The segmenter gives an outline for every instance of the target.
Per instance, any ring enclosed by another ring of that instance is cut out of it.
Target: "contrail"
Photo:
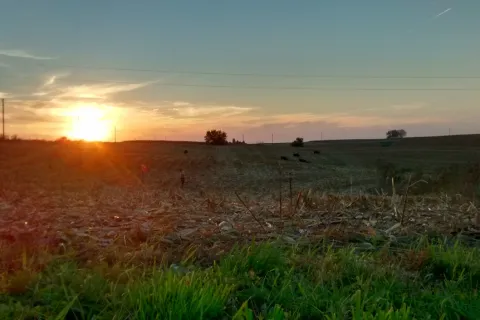
[[[429,18],[425,21],[431,22],[436,19],[447,13],[453,9],[451,8],[447,8],[447,9],[430,18]],[[407,33],[412,33],[416,30],[413,29],[411,29],[407,31],[409,32]]]
[[[447,9],[433,17],[433,19],[435,19],[445,14],[451,10],[453,8],[449,8]]]

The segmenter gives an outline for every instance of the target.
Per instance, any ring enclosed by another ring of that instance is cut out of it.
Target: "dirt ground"
[[[20,141],[0,143],[0,244],[3,249],[0,259],[3,268],[13,268],[13,257],[22,251],[36,252],[40,250],[72,251],[87,262],[93,259],[151,261],[158,259],[173,260],[196,246],[196,254],[211,260],[233,245],[245,241],[279,238],[292,244],[302,241],[319,241],[326,236],[339,238],[346,234],[390,237],[394,234],[422,233],[434,231],[444,233],[471,227],[477,211],[471,200],[452,195],[440,195],[405,197],[365,194],[364,190],[375,185],[377,179],[375,161],[379,156],[397,161],[431,166],[477,159],[478,149],[470,145],[456,147],[434,143],[429,146],[421,143],[382,147],[378,141],[357,142],[321,142],[308,144],[303,148],[294,148],[286,144],[222,146],[158,142],[134,142],[110,144],[53,143]],[[181,187],[180,174],[183,170],[185,177],[185,187]],[[301,162],[292,155],[296,152],[309,163]],[[280,160],[281,156],[289,157],[288,161]]]

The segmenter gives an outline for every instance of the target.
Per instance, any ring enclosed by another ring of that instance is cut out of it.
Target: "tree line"
[[[213,129],[207,131],[204,137],[206,144],[211,145],[216,145],[239,144],[245,144],[245,142],[234,139],[230,142],[228,141],[226,132],[221,130]],[[393,129],[386,132],[386,139],[404,138],[408,133],[403,129]],[[291,144],[291,146],[296,147],[304,147],[304,139],[301,137],[297,137]]]

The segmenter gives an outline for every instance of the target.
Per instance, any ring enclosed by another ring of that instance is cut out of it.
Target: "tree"
[[[227,137],[227,133],[221,130],[218,130],[215,129],[207,131],[205,137],[204,137],[206,144],[215,145],[224,145],[228,144]]]
[[[394,130],[389,130],[386,134],[387,139],[396,138],[404,138],[407,134],[405,130],[403,129],[392,129]]]
[[[69,139],[65,136],[63,136],[59,138],[54,141],[61,143],[65,143],[69,141]]]
[[[304,142],[302,137],[298,137],[290,144],[294,147],[302,147],[304,146]]]
[[[245,142],[243,141],[241,141],[237,139],[233,138],[231,144],[236,145],[245,144]]]

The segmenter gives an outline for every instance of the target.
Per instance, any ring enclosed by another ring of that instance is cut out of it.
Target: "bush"
[[[55,140],[55,142],[60,143],[65,143],[69,141],[69,139],[67,137],[63,136]]]
[[[241,144],[245,144],[245,142],[243,141],[237,140],[234,138],[233,137],[231,144],[237,145]]]
[[[9,141],[7,140],[12,141],[19,141],[22,139],[17,135],[15,134],[10,136],[6,135],[3,137],[4,136],[0,135],[0,140]]]
[[[387,139],[396,138],[404,138],[407,134],[405,130],[403,129],[395,129],[393,130],[389,130],[386,134]]]
[[[218,130],[215,129],[207,131],[205,137],[204,137],[206,144],[213,145],[224,145],[228,144],[227,137],[227,133],[221,130]]]
[[[304,143],[303,138],[299,137],[297,137],[291,144],[291,146],[296,147],[304,147]]]

